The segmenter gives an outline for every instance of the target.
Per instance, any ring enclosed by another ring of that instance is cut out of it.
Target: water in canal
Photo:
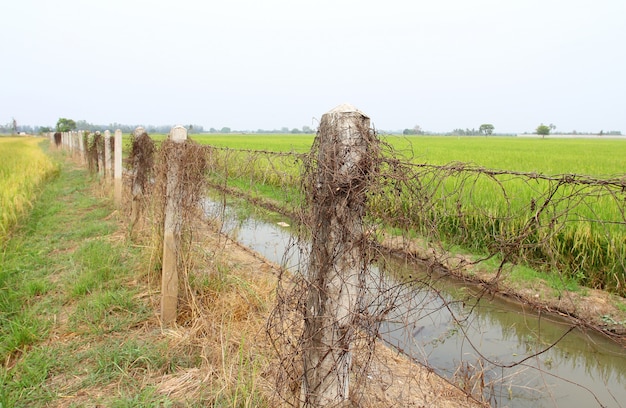
[[[458,383],[460,372],[470,375],[479,370],[485,372],[483,393],[495,407],[626,407],[626,349],[596,333],[570,330],[571,324],[553,315],[541,314],[518,303],[499,298],[482,298],[478,300],[468,295],[477,290],[467,284],[448,278],[427,278],[419,264],[398,262],[386,267],[393,269],[396,276],[422,277],[427,284],[404,285],[402,298],[406,300],[380,328],[387,342],[397,347],[418,361],[430,366],[440,375]],[[279,225],[279,219],[233,216],[234,212],[214,203],[207,203],[207,211],[223,219],[225,231],[242,244],[258,252],[268,259],[296,272],[303,263],[297,255],[285,256],[286,249],[293,248],[293,237],[288,227]]]

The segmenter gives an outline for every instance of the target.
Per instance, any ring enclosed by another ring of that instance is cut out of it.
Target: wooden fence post
[[[123,184],[122,177],[122,131],[116,128],[114,136],[114,179],[114,199],[117,206],[121,206],[122,200],[122,188]]]
[[[177,205],[178,197],[175,195],[180,194],[179,177],[181,171],[179,157],[174,157],[167,163],[168,169],[166,187],[166,197],[164,221],[162,276],[161,320],[164,327],[171,326],[177,319],[178,288],[177,254],[180,243],[180,231],[182,223],[182,211]],[[181,126],[176,126],[170,130],[169,139],[176,143],[184,143],[187,139],[187,129]]]
[[[303,354],[303,373],[300,397],[304,407],[338,406],[349,398],[349,379],[352,360],[352,346],[357,309],[364,289],[364,277],[367,270],[362,223],[368,178],[371,167],[370,146],[373,138],[368,117],[351,105],[343,104],[323,115],[317,135],[317,166],[312,183],[309,187],[312,206],[312,245],[308,273],[309,287],[304,325]]]

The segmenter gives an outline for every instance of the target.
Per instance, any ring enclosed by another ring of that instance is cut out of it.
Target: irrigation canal
[[[517,303],[498,298],[473,300],[467,295],[476,290],[467,284],[448,278],[430,280],[430,285],[411,285],[404,288],[410,296],[402,295],[406,302],[379,328],[387,341],[405,352],[418,361],[431,367],[440,375],[454,381],[462,363],[468,376],[483,371],[484,379],[479,386],[486,398],[496,407],[566,407],[570,408],[609,407],[626,407],[626,349],[598,334],[575,329],[570,332],[570,324],[556,316],[541,315]],[[278,224],[281,220],[249,214],[243,216],[235,208],[208,201],[205,207],[210,216],[222,219],[224,231],[243,245],[261,254],[267,259],[296,272],[303,263],[293,247],[294,240],[289,227]],[[398,262],[391,267],[396,275],[422,276],[424,272],[420,265]],[[555,346],[548,347],[565,335]]]

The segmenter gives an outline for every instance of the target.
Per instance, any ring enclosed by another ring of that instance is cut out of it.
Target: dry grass
[[[295,399],[285,400],[284,395],[293,395],[299,384],[282,384],[295,389],[278,390],[280,357],[273,348],[266,331],[269,314],[274,305],[279,267],[265,260],[257,254],[219,234],[217,225],[205,224],[195,233],[189,257],[185,260],[185,274],[181,280],[183,291],[176,328],[159,332],[157,316],[138,330],[143,332],[142,336],[159,336],[166,339],[168,354],[192,356],[199,362],[196,366],[176,369],[168,373],[155,373],[142,381],[148,386],[154,386],[158,393],[183,406],[282,406],[298,406]],[[373,407],[405,406],[410,407],[476,407],[480,404],[427,368],[416,364],[381,344],[377,344],[373,358],[368,348],[356,346],[357,354],[353,371],[358,378],[367,378],[367,383],[355,385],[350,406]],[[158,283],[153,275],[149,295],[153,310],[159,309]],[[361,366],[359,362],[368,360],[370,364]]]

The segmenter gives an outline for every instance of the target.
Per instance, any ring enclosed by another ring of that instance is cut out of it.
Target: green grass
[[[3,246],[0,256],[0,390],[0,403],[4,406],[48,406],[64,396],[71,396],[81,389],[104,387],[114,380],[125,384],[117,393],[117,397],[108,395],[102,396],[102,404],[109,406],[130,406],[141,401],[155,406],[168,399],[144,390],[140,381],[128,373],[144,370],[163,370],[167,366],[162,353],[166,343],[148,343],[126,337],[129,328],[151,316],[152,312],[136,298],[138,287],[128,284],[137,278],[139,252],[111,235],[117,228],[115,218],[109,217],[114,210],[110,198],[97,196],[93,179],[84,171],[65,165],[57,177],[48,181],[23,223]],[[50,337],[53,332],[80,341],[57,341]]]
[[[571,277],[564,277],[549,273],[538,271],[538,270],[522,266],[515,266],[511,271],[509,275],[512,283],[519,283],[523,287],[538,281],[544,282],[555,291],[555,296],[560,296],[563,291],[580,292],[584,289],[578,284],[577,280]]]
[[[151,248],[149,243],[139,245],[127,239],[123,212],[114,207],[107,186],[84,169],[76,168],[63,153],[55,153],[50,157],[59,171],[43,185],[38,199],[33,199],[30,211],[25,212],[9,238],[0,247],[0,407],[96,406],[121,407],[216,406],[269,406],[258,385],[267,363],[261,352],[250,351],[256,344],[247,340],[260,332],[264,321],[261,315],[246,314],[246,321],[234,322],[233,309],[243,309],[254,303],[255,310],[266,311],[265,299],[253,298],[254,290],[245,277],[241,278],[227,266],[222,266],[220,274],[211,274],[204,268],[192,275],[191,289],[201,300],[202,307],[217,315],[204,315],[197,321],[187,315],[182,319],[191,319],[172,334],[163,332],[158,322],[158,304],[150,260]],[[159,387],[168,380],[175,394],[179,380],[186,390],[175,396]],[[220,296],[205,304],[205,297],[210,297],[216,285],[220,286]],[[200,329],[187,327],[198,322],[209,325]],[[187,373],[203,377],[188,379]],[[211,252],[213,248],[202,248],[202,253]],[[222,333],[228,333],[226,345]],[[216,284],[216,276],[224,282]]]

